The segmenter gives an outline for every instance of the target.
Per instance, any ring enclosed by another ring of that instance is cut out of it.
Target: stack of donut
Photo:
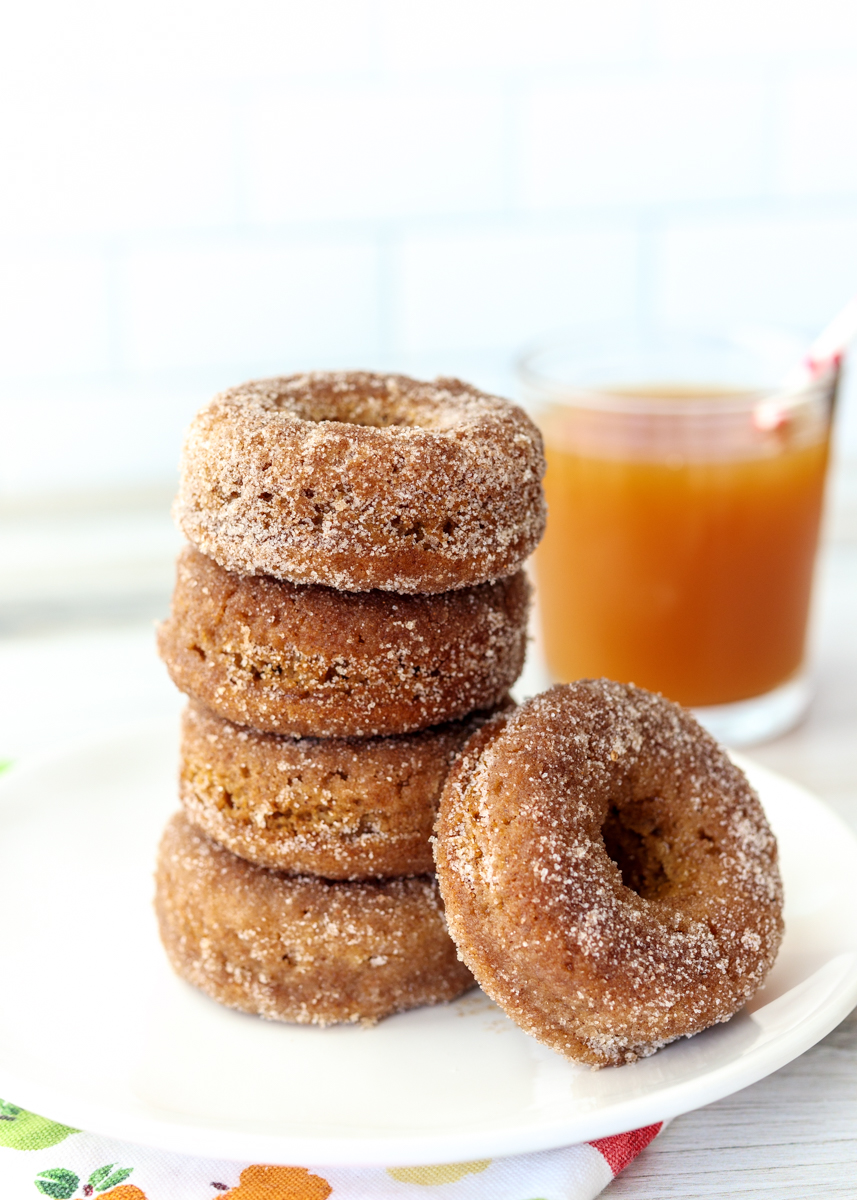
[[[520,567],[540,538],[544,523],[541,437],[521,409],[452,379],[421,383],[404,377],[363,373],[313,373],[249,383],[219,395],[195,417],[185,445],[175,517],[190,543],[180,557],[172,611],[159,633],[159,650],[177,686],[189,697],[182,730],[180,793],[183,810],[167,826],[160,851],[156,903],[162,939],[177,972],[226,1005],[276,1019],[320,1024],[375,1020],[391,1012],[451,999],[474,983],[448,935],[429,842],[444,781],[461,747],[493,714],[509,707],[508,691],[523,665],[530,588]]]

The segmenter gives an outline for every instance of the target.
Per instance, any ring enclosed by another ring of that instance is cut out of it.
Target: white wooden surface
[[[816,1047],[774,1075],[726,1099],[678,1119],[604,1192],[605,1200],[694,1200],[698,1197],[740,1197],[744,1200],[808,1200],[812,1197],[857,1197],[857,1016],[853,1015]]]

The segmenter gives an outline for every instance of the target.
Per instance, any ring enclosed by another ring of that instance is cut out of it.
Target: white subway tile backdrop
[[[632,222],[590,220],[582,230],[561,222],[535,224],[523,216],[516,219],[483,219],[468,229],[400,237],[394,253],[393,293],[397,300],[393,321],[393,343],[408,354],[443,348],[458,350],[515,347],[560,327],[598,323],[624,323],[633,321],[639,239]]]
[[[737,326],[764,320],[783,325],[810,329],[824,323],[823,309],[826,297],[837,297],[831,311],[857,289],[857,211],[845,217],[829,211],[829,215],[753,215],[671,221],[667,223],[659,240],[659,269],[654,301],[656,316],[665,325],[722,326],[728,316]]]
[[[555,211],[578,205],[642,205],[757,197],[764,192],[766,171],[766,99],[764,87],[753,80],[732,80],[707,69],[702,76],[687,70],[668,79],[649,76],[532,88],[524,102],[524,146],[520,173],[523,205],[530,209]]]
[[[562,327],[669,325],[719,331],[750,323],[818,329],[857,287],[857,9],[852,0],[378,0],[247,1],[34,2],[7,15],[0,45],[0,154],[5,178],[0,200],[0,497],[167,481],[174,471],[181,428],[211,391],[255,374],[329,365],[400,367],[419,373],[460,372],[490,387],[512,387],[509,365],[520,346]],[[857,458],[857,421],[846,413],[843,450]]]
[[[500,212],[507,204],[504,185],[504,102],[500,88],[477,89],[450,82],[420,83],[401,78],[382,84],[368,83],[357,89],[332,83],[280,91],[264,86],[246,107],[247,151],[245,163],[247,219],[254,225],[276,225],[300,221],[369,220]]]
[[[378,257],[374,241],[366,236],[344,236],[336,229],[326,236],[316,233],[291,238],[283,235],[193,239],[131,250],[125,263],[126,309],[123,325],[122,358],[132,371],[152,373],[203,367],[229,368],[238,363],[259,364],[259,369],[276,370],[280,362],[308,362],[333,354],[359,358],[379,345]]]

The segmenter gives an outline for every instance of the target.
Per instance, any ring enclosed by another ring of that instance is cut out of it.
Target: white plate
[[[222,1008],[173,977],[160,948],[151,907],[153,862],[160,828],[175,806],[176,733],[160,726],[130,731],[14,771],[0,786],[0,1096],[67,1124],[132,1141],[202,1155],[268,1162],[405,1165],[486,1158],[553,1147],[646,1125],[706,1104],[758,1080],[806,1050],[837,1024],[857,1002],[857,841],[834,814],[804,790],[758,767],[748,768],[779,839],[785,880],[787,935],[767,987],[733,1020],[630,1066],[596,1072],[568,1063],[524,1034],[478,991],[453,1004],[397,1015],[370,1029],[346,1027],[323,1030],[272,1024]]]

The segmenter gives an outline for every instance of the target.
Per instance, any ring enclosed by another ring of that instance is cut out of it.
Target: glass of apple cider
[[[544,653],[550,675],[557,681],[603,676],[649,688],[695,710],[702,723],[727,745],[744,745],[783,733],[803,715],[811,695],[806,668],[806,635],[838,370],[782,387],[777,343],[769,342],[761,351],[734,343],[664,338],[610,345],[599,354],[591,344],[557,343],[529,354],[520,362],[520,380],[546,440],[548,525],[534,562]]]

